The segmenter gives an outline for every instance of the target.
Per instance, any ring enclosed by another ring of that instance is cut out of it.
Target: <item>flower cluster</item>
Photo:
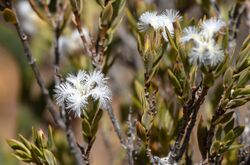
[[[77,75],[70,75],[66,77],[66,81],[55,87],[55,97],[58,105],[63,106],[65,105],[67,109],[71,110],[75,115],[76,116],[80,117],[82,113],[86,108],[89,102],[89,99],[93,99],[95,101],[99,101],[99,108],[106,109],[108,109],[107,108],[111,101],[111,92],[107,84],[107,78],[105,78],[103,74],[99,71],[96,70],[88,74],[84,71],[79,71]]]
[[[218,33],[226,24],[222,20],[214,18],[213,18],[203,21],[200,28],[197,28],[193,26],[188,27],[183,30],[183,35],[180,42],[185,43],[191,41],[195,44],[194,45],[191,50],[190,52],[189,59],[190,63],[198,65],[215,66],[219,63],[223,61],[224,57],[224,54],[222,50],[214,38],[216,33]]]
[[[174,29],[173,24],[176,20],[177,19],[181,19],[181,18],[178,13],[179,12],[171,9],[171,10],[166,9],[163,13],[159,14],[156,12],[150,12],[148,11],[144,13],[139,17],[138,28],[141,31],[145,31],[149,28],[152,27],[155,31],[160,30],[162,30],[162,34],[164,39],[167,41],[168,41],[165,28],[167,28],[171,35],[172,34],[174,33]]]

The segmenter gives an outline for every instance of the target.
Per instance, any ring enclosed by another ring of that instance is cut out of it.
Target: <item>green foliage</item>
[[[212,154],[220,154],[220,155],[231,150],[239,148],[243,146],[238,144],[232,144],[235,142],[236,138],[240,136],[243,132],[244,130],[244,126],[235,126],[234,128],[234,118],[230,119],[232,120],[227,120],[227,123],[223,124],[222,123],[222,119],[219,123],[221,123],[221,124],[218,124],[216,133],[215,137],[216,141],[215,139],[212,146]],[[228,119],[229,115],[229,113],[227,116]]]
[[[31,142],[21,135],[19,135],[20,141],[19,141],[12,139],[7,140],[8,145],[14,150],[13,156],[22,161],[29,163],[43,164],[50,165],[55,165],[56,163],[56,159],[54,155],[51,150],[54,148],[53,141],[52,129],[53,128],[49,127],[48,136],[48,140],[45,136],[42,130],[36,130],[34,129],[32,130],[33,134],[32,141],[34,142]]]

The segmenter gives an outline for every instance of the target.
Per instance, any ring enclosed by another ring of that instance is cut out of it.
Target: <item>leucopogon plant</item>
[[[9,0],[2,0],[0,4],[3,17],[8,22],[14,25],[24,48],[24,52],[31,67],[46,103],[47,108],[53,117],[55,124],[65,133],[70,152],[74,158],[73,164],[91,164],[90,157],[91,150],[96,139],[103,113],[107,113],[110,119],[120,143],[127,155],[122,158],[125,164],[157,164],[162,165],[185,164],[227,164],[240,162],[238,157],[243,145],[236,141],[244,131],[244,126],[239,125],[236,121],[236,108],[248,103],[250,99],[250,36],[248,35],[241,47],[239,52],[235,52],[232,43],[235,38],[230,36],[238,32],[237,31],[234,19],[239,19],[239,13],[232,13],[232,20],[227,20],[219,15],[210,17],[206,16],[199,20],[190,19],[173,9],[167,9],[161,12],[151,9],[143,2],[132,4],[123,0],[96,0],[100,10],[100,14],[95,33],[91,33],[83,27],[83,21],[81,17],[84,13],[83,9],[86,2],[81,0],[62,0],[54,2],[50,1],[37,1],[29,0],[29,4],[38,16],[51,29],[53,36],[54,77],[53,94],[51,95],[46,87],[31,49],[29,41],[19,21],[13,2]],[[117,58],[114,52],[116,40],[114,36],[118,26],[122,20],[126,21],[126,30],[135,38],[143,66],[143,73],[137,71],[132,87],[131,102],[126,110],[126,133],[113,112],[112,103],[112,84],[107,75]],[[57,146],[53,144],[56,140],[52,132],[52,127],[49,127],[47,138],[41,130],[37,131],[33,129],[32,143],[19,134],[20,141],[12,139],[8,140],[8,144],[14,150],[13,155],[21,161],[38,164],[62,164]],[[71,121],[77,118],[81,119],[81,133],[86,145],[79,144],[72,130]],[[60,67],[61,59],[61,54],[65,54],[77,73],[68,73],[64,77]],[[70,21],[75,29],[71,37],[65,37],[63,32],[68,28]],[[236,1],[233,12],[242,5],[243,1]],[[191,152],[202,155],[196,161]],[[206,106],[210,103],[212,111],[206,112]],[[195,141],[199,144],[195,149],[192,145]],[[217,6],[215,2],[211,0],[211,6]],[[86,61],[84,70],[81,61]],[[83,58],[75,54],[85,54]],[[193,141],[191,134],[197,135]],[[52,12],[51,5],[57,8]],[[219,100],[211,101],[214,96]],[[228,159],[233,154],[234,160]],[[215,91],[218,87],[221,91]]]

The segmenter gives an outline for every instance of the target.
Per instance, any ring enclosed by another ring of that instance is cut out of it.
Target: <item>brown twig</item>
[[[32,54],[29,46],[28,39],[27,35],[25,34],[19,24],[18,18],[16,16],[17,21],[15,25],[16,30],[20,39],[21,39],[24,50],[24,53],[30,65],[35,76],[37,82],[40,88],[42,94],[46,102],[47,107],[51,114],[54,120],[61,128],[65,128],[65,124],[64,123],[61,119],[54,106],[52,100],[49,95],[49,93],[42,78],[35,59]]]
[[[89,161],[90,157],[90,153],[92,148],[95,141],[92,137],[88,142],[88,144],[85,152],[84,153],[84,161],[86,165],[89,165],[90,163],[90,159]]]
[[[87,39],[84,33],[83,32],[81,23],[80,14],[79,15],[78,11],[73,11],[73,12],[75,19],[75,25],[80,36],[81,40],[83,44],[83,47],[85,51],[88,55],[92,57],[95,53],[96,54],[94,49],[92,47],[91,43],[88,43]]]
[[[157,90],[155,90],[151,95],[150,91],[150,87],[151,83],[150,78],[150,72],[149,74],[147,70],[146,71],[144,75],[144,95],[146,99],[148,106],[148,108],[146,112],[144,113],[148,113],[152,117],[150,122],[151,124],[150,128],[146,128],[146,140],[145,144],[146,152],[147,155],[150,160],[150,163],[155,164],[156,164],[155,160],[154,159],[152,152],[151,154],[150,143],[150,137],[149,132],[151,128],[154,118],[157,113],[156,108],[155,93],[156,95]]]
[[[128,146],[127,148],[127,142],[124,135],[118,122],[116,117],[115,116],[113,112],[113,109],[111,105],[108,105],[107,111],[110,119],[117,135],[119,139],[121,144],[122,144],[123,148],[125,148],[127,151]]]
[[[207,96],[207,92],[209,88],[206,86],[204,86],[200,95],[198,99],[195,103],[192,108],[191,108],[193,112],[192,115],[191,121],[189,125],[188,124],[187,129],[184,139],[184,141],[180,149],[180,151],[177,157],[176,158],[177,161],[182,157],[183,153],[184,153],[190,139],[191,133],[195,124],[197,115],[200,108],[200,107],[204,101],[205,99],[206,94]]]
[[[150,148],[150,139],[149,130],[146,129],[145,133],[146,131],[146,141],[145,146],[146,150],[146,154],[149,159],[151,164],[155,165],[156,163],[153,155]]]
[[[83,162],[82,155],[80,149],[77,144],[76,140],[71,128],[70,119],[70,115],[69,115],[67,110],[65,110],[62,106],[62,112],[65,112],[65,116],[63,116],[65,120],[65,124],[66,126],[65,130],[67,138],[68,143],[70,148],[70,150],[75,159],[77,165],[81,165],[85,164]]]
[[[104,53],[104,45],[106,37],[105,36],[108,29],[108,27],[106,26],[102,26],[101,24],[101,29],[100,27],[96,43],[96,53],[94,59],[95,57],[98,58],[94,61],[97,62],[99,66],[103,63]]]
[[[135,125],[136,122],[133,120],[132,119],[132,110],[130,107],[128,115],[128,150],[127,148],[128,153],[127,151],[128,157],[128,164],[130,165],[134,165],[133,153],[135,149],[134,148],[134,142],[136,134]]]
[[[174,145],[171,151],[170,158],[170,162],[174,162],[178,156],[178,152],[180,151],[181,147],[181,142],[185,134],[186,129],[190,120],[190,119],[192,112],[192,107],[195,101],[195,99],[196,93],[202,84],[202,81],[197,87],[192,90],[192,96],[190,100],[188,102],[183,108],[183,119],[181,123],[181,125],[178,131],[176,140]]]

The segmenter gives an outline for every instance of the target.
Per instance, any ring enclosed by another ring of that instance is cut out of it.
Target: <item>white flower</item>
[[[154,30],[158,30],[159,26],[160,28],[160,23],[161,21],[157,15],[157,12],[148,12],[148,11],[144,13],[139,17],[138,28],[141,31],[146,31],[150,26],[153,27]]]
[[[216,33],[220,31],[222,27],[226,26],[226,24],[223,20],[214,18],[210,18],[210,19],[203,21],[202,25],[201,26],[202,32],[204,36],[209,37],[213,37],[215,33]]]
[[[105,78],[103,74],[102,75],[101,71],[96,70],[94,71],[88,75],[87,74],[86,81],[86,87],[91,90],[91,89],[95,87],[95,86],[100,87],[106,86],[108,78]]]
[[[138,27],[139,31],[145,31],[150,27],[152,27],[155,31],[160,30],[162,30],[162,34],[164,39],[167,41],[168,41],[166,32],[165,28],[167,28],[171,35],[172,34],[174,33],[174,29],[173,24],[176,20],[177,19],[181,19],[181,18],[178,13],[179,12],[171,9],[170,10],[166,10],[161,14],[157,14],[157,12],[150,12],[148,11],[142,14],[139,18]]]
[[[212,39],[208,41],[204,41],[198,44],[197,44],[191,49],[189,61],[190,61],[190,63],[201,65],[203,64],[206,65],[215,66],[219,63],[223,61],[224,57],[223,51],[220,49],[218,45],[216,45],[213,39]]]
[[[179,11],[178,11],[171,9],[166,9],[164,13],[165,16],[166,14],[166,16],[171,22],[175,22],[177,18],[179,20],[183,19],[182,18],[179,14]]]
[[[102,86],[104,87],[97,87],[92,90],[91,91],[91,95],[95,101],[99,100],[99,106],[103,109],[107,109],[111,101],[111,92],[108,88],[107,86]]]
[[[70,84],[66,83],[61,83],[61,84],[55,87],[54,91],[56,94],[55,93],[56,101],[59,105],[64,105],[64,100],[65,102],[66,98],[72,94],[72,90],[75,90]]]
[[[77,75],[73,75],[69,74],[70,75],[66,77],[66,81],[55,87],[55,97],[58,105],[60,106],[64,106],[75,114],[75,116],[76,116],[80,117],[83,112],[87,107],[89,98],[91,98],[96,101],[99,101],[99,108],[106,109],[108,109],[107,108],[111,101],[111,92],[107,84],[107,80],[101,72],[96,70],[88,74],[84,71],[79,71]]]
[[[89,95],[87,94],[82,93],[81,91],[75,90],[74,92],[65,99],[67,99],[66,102],[66,108],[73,112],[75,115],[76,116],[80,117],[82,112],[82,110],[84,110],[88,103],[88,99]]]
[[[68,75],[68,77],[66,77],[66,81],[76,88],[76,89],[81,90],[83,89],[83,86],[82,85],[88,76],[86,72],[84,71],[79,71],[76,76],[71,74]]]
[[[197,28],[193,26],[190,26],[186,28],[183,30],[183,36],[181,38],[181,42],[182,42],[184,43],[189,41],[192,40],[196,41],[196,42],[200,40],[200,38],[199,33]]]
[[[202,65],[211,66],[213,67],[217,65],[221,62],[222,62],[224,58],[224,54],[220,47],[216,42],[214,38],[213,38],[215,33],[217,32],[225,25],[223,21],[215,19],[216,18],[211,18],[211,19],[203,21],[203,22],[200,28],[197,28],[193,26],[188,27],[183,30],[183,37],[182,35],[180,42],[185,43],[191,41],[192,41],[193,45],[190,52],[189,57],[189,62],[196,65]]]

